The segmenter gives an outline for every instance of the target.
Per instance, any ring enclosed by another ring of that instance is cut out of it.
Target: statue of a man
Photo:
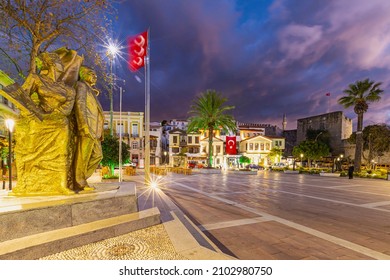
[[[75,178],[74,187],[74,191],[89,190],[94,189],[88,185],[87,180],[93,173],[103,157],[102,152],[101,141],[103,140],[104,120],[103,110],[97,98],[99,91],[94,88],[97,78],[95,71],[90,68],[81,65],[80,72],[80,81],[77,83],[76,88],[75,112],[77,132],[77,145],[74,160],[74,174]]]

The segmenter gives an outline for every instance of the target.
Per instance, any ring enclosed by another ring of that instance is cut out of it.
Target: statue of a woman
[[[22,88],[43,112],[41,121],[36,118],[22,112],[16,124],[15,135],[16,144],[14,149],[18,178],[17,183],[13,190],[13,195],[45,195],[68,194],[74,193],[72,189],[72,179],[71,168],[73,152],[74,137],[72,133],[70,117],[73,108],[75,97],[75,91],[73,87],[63,81],[64,66],[58,53],[42,53],[39,57],[41,64],[39,74],[29,74]]]

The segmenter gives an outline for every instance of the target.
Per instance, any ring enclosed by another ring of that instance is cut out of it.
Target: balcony
[[[185,141],[181,141],[180,143],[180,147],[183,147],[187,146],[187,142]]]
[[[122,137],[128,138],[129,137],[129,133],[122,133]],[[117,137],[120,137],[120,133],[116,133]]]

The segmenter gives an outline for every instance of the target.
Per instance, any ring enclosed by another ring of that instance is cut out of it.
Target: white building
[[[144,112],[122,112],[122,115],[118,112],[113,112],[113,132],[118,138],[121,132],[123,141],[130,146],[130,160],[138,165],[141,164],[143,165],[144,153],[143,145],[144,129]],[[108,130],[110,129],[110,111],[104,111],[104,115],[105,119],[104,128]]]

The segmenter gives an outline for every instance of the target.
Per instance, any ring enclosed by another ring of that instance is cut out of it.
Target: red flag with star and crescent
[[[145,65],[145,57],[147,56],[148,42],[148,32],[146,31],[144,32],[139,34],[128,39],[128,50],[129,58],[128,63],[129,69],[133,72],[137,71]]]
[[[237,154],[236,143],[236,136],[226,136],[226,154],[233,155]]]

